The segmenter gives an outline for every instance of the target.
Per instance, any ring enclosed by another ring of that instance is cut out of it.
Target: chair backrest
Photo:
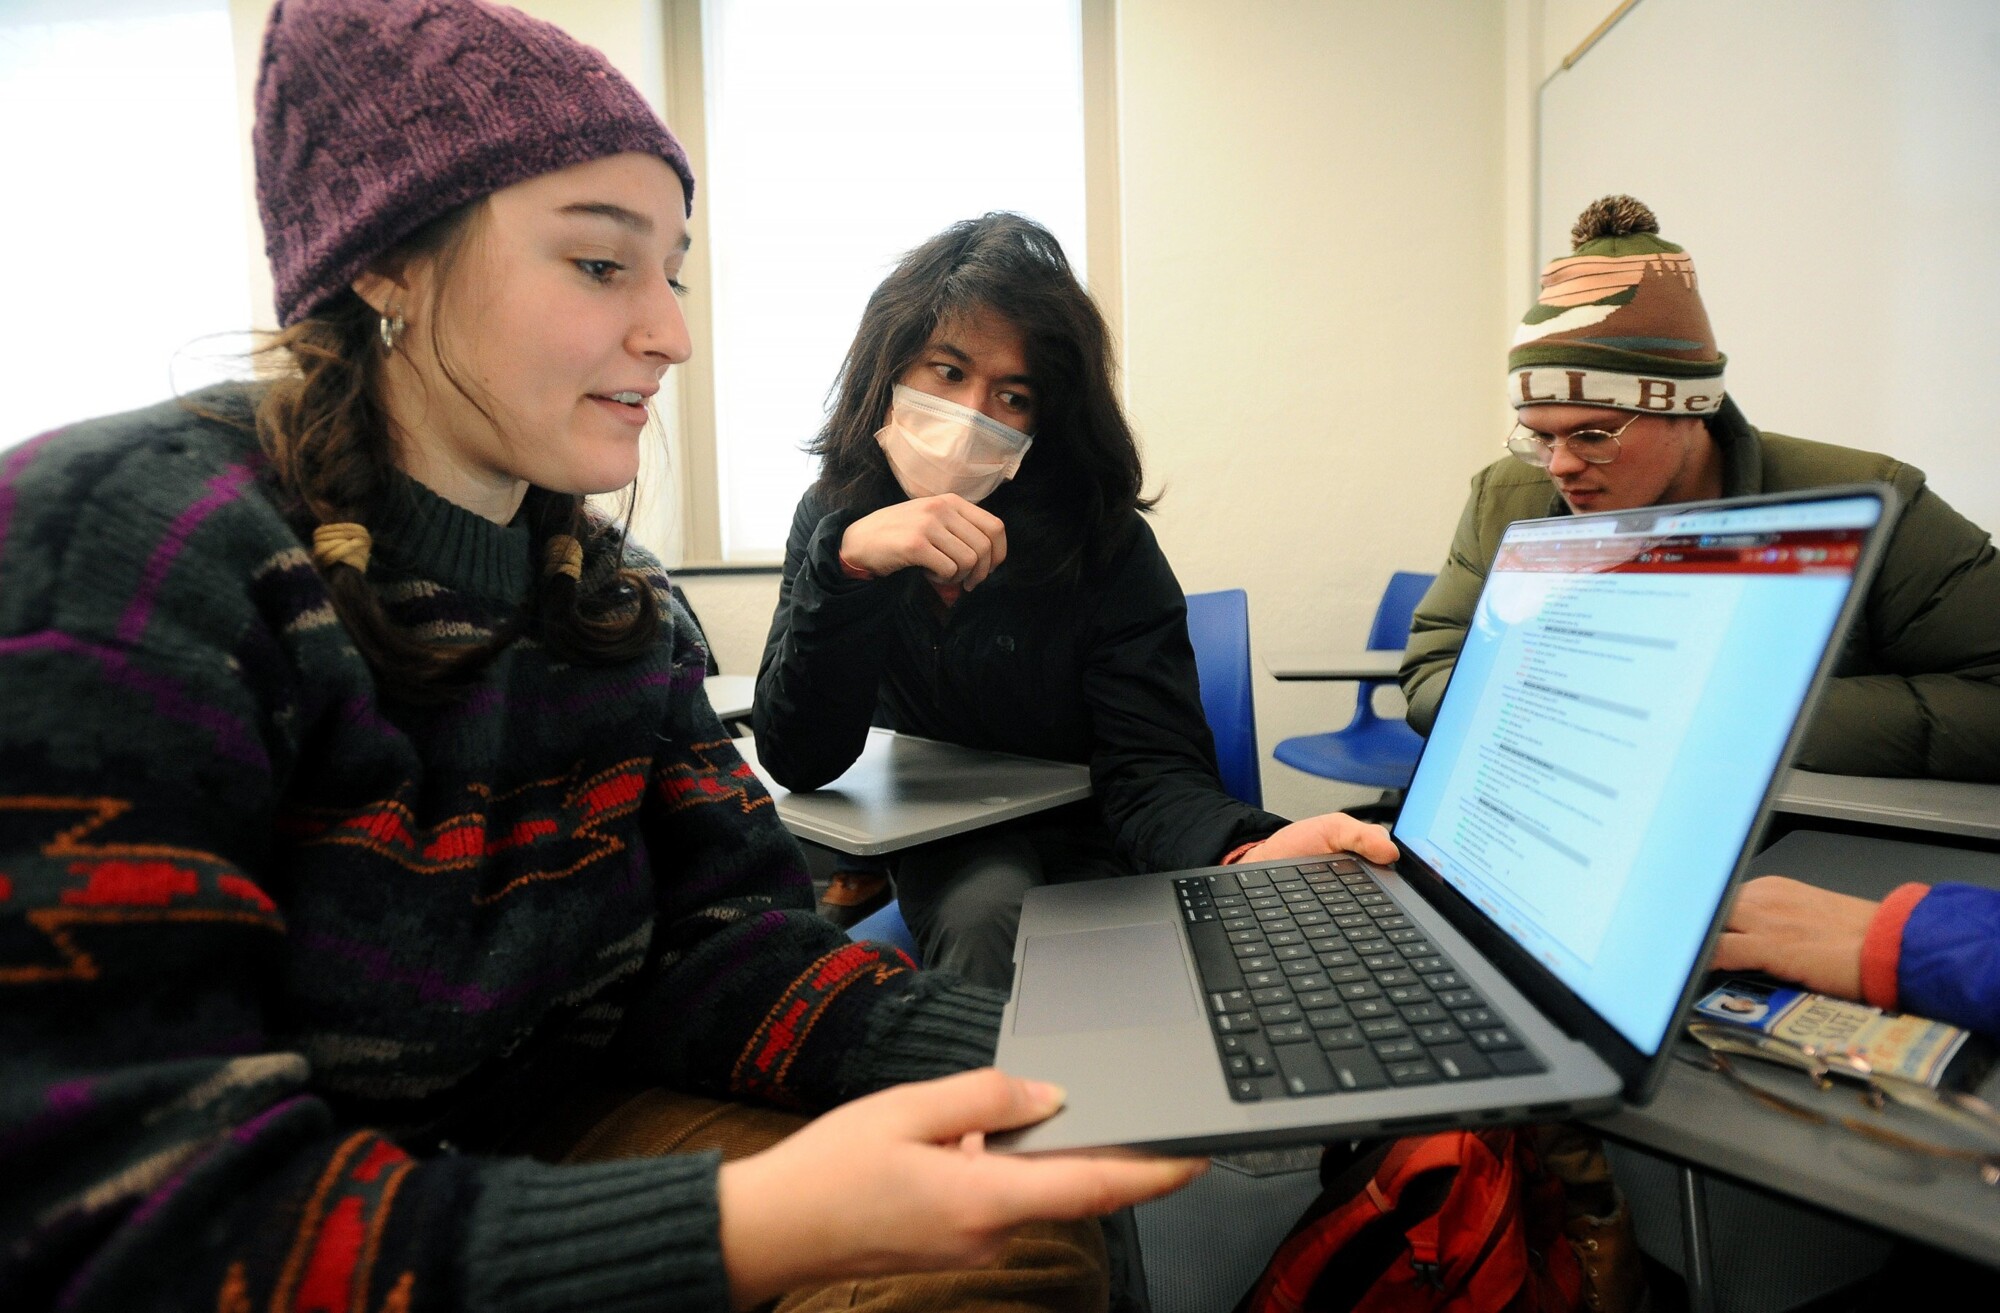
[[[1407,645],[1414,609],[1435,579],[1435,574],[1399,571],[1392,575],[1378,606],[1367,644],[1369,650],[1403,650]]]
[[[899,900],[892,900],[849,928],[848,935],[852,941],[875,941],[889,944],[901,950],[921,967],[922,960],[920,951],[900,910]]]
[[[1196,660],[1202,707],[1215,742],[1221,780],[1226,791],[1241,802],[1261,808],[1262,798],[1254,710],[1246,591],[1235,589],[1187,595],[1188,628]]]
[[[675,601],[679,602],[702,637],[702,644],[707,653],[705,665],[705,674],[711,676],[719,674],[719,668],[713,648],[708,642],[700,621],[684,592],[678,584],[670,583],[670,592]]]

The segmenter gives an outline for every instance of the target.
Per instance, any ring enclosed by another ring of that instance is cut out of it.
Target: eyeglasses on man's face
[[[1621,436],[1640,416],[1635,414],[1616,430],[1586,428],[1561,436],[1540,432],[1517,422],[1505,444],[1510,454],[1531,465],[1544,469],[1552,462],[1555,449],[1560,445],[1581,460],[1594,465],[1604,465],[1616,460],[1621,450]]]

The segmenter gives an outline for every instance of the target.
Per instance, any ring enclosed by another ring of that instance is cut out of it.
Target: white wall
[[[1154,485],[1167,491],[1154,524],[1185,587],[1249,589],[1255,651],[1359,648],[1388,575],[1398,568],[1433,570],[1441,559],[1472,472],[1501,447],[1508,291],[1503,285],[1503,14],[1499,7],[1423,0],[1399,4],[1284,0],[1222,5],[1203,0],[1149,0],[1120,5],[1119,40],[1127,395]],[[1352,685],[1280,685],[1266,677],[1256,687],[1263,750],[1290,734],[1337,728],[1353,711]],[[1266,760],[1266,799],[1274,809],[1300,815],[1356,796]]]
[[[1991,417],[2000,406],[2000,338],[1991,309],[2000,296],[2000,7],[1987,0],[1937,0],[1892,5],[1878,0],[1643,0],[1573,67],[1550,78],[1541,96],[1540,236],[1544,257],[1568,250],[1568,224],[1587,201],[1612,190],[1641,196],[1659,213],[1664,234],[1693,253],[1719,344],[1729,356],[1729,391],[1754,423],[1783,432],[1888,453],[1924,468],[1935,490],[1982,525],[2000,524],[2000,482]],[[1672,114],[1630,88],[1672,85]]]
[[[1534,226],[1537,168],[1539,91],[1544,81],[1558,72],[1564,57],[1577,48],[1616,7],[1616,0],[1503,0],[1505,34],[1504,53],[1503,227],[1504,313],[1507,337],[1538,291],[1539,270],[1536,255]],[[1495,400],[1503,417],[1508,408],[1503,397]]]

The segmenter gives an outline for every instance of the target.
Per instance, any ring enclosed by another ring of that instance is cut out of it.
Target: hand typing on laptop
[[[1849,998],[1862,998],[1862,959],[1864,939],[1880,904],[1774,875],[1750,880],[1739,890],[1715,954],[1714,968],[1723,971],[1757,970],[1798,983],[1814,991]]]
[[[1966,884],[1904,884],[1879,903],[1828,891],[1781,876],[1765,876],[1747,882],[1738,893],[1712,964],[1719,970],[1759,970],[1797,982],[1811,990],[1853,998],[1884,1009],[1909,1012],[1991,1035],[2000,1035],[2000,927],[2000,891]]]

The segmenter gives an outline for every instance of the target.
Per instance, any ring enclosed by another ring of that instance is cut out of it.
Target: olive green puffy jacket
[[[1835,773],[2000,781],[2000,562],[1988,535],[1927,489],[1922,471],[1885,456],[1758,431],[1727,401],[1709,425],[1724,453],[1724,495],[1739,496],[1857,482],[1888,482],[1896,488],[1905,506],[1878,573],[1798,757],[1801,767]],[[1416,610],[1401,675],[1412,727],[1428,734],[1504,529],[1514,521],[1568,513],[1544,472],[1505,457],[1476,475],[1448,556],[1435,582]]]

